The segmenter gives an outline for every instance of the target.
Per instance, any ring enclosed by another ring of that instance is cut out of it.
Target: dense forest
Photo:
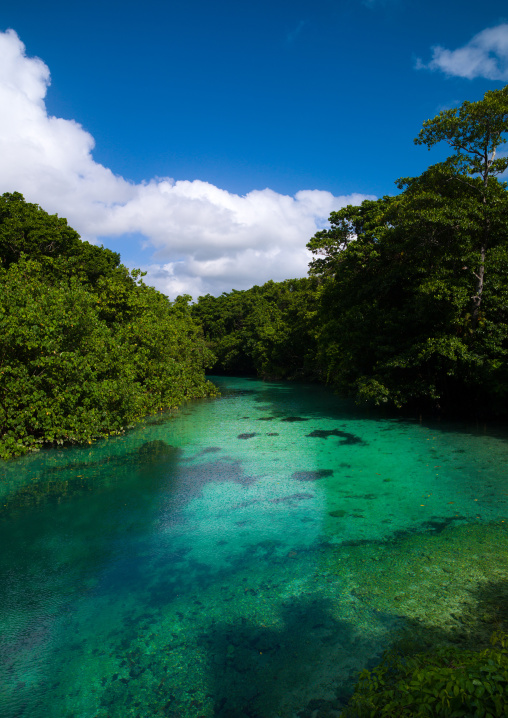
[[[214,394],[216,389],[204,378],[204,369],[213,359],[204,343],[200,327],[193,320],[187,303],[183,298],[171,303],[163,294],[145,285],[138,269],[130,272],[122,265],[118,254],[82,241],[66,220],[47,213],[35,204],[27,203],[19,193],[6,193],[0,199],[0,433],[0,457],[7,458],[47,444],[91,441],[95,438],[121,432],[141,417],[160,409],[177,406],[187,399]]]
[[[318,232],[307,245],[314,255],[308,279],[266,284],[243,292],[235,291],[218,297],[202,296],[190,311],[202,324],[211,349],[218,355],[214,370],[230,373],[254,373],[263,377],[306,378],[324,381],[362,401],[448,413],[505,414],[508,394],[508,195],[505,183],[498,178],[508,167],[508,157],[496,154],[508,129],[508,87],[487,93],[483,100],[445,111],[425,123],[415,142],[430,148],[445,141],[453,152],[447,160],[429,167],[421,176],[396,180],[400,193],[331,213],[330,228]]]
[[[172,301],[144,284],[141,271],[124,268],[117,253],[83,242],[65,220],[25,201],[20,193],[5,193],[0,201],[0,457],[7,458],[47,444],[88,441],[124,430],[145,414],[216,392],[203,373],[208,366],[213,372],[323,381],[361,401],[442,412],[505,415],[508,395],[508,191],[501,177],[508,167],[508,158],[498,151],[508,129],[508,90],[508,86],[426,120],[415,142],[430,148],[445,141],[453,152],[446,161],[430,166],[421,176],[396,180],[400,193],[331,213],[330,228],[317,232],[307,245],[314,255],[308,278],[272,282],[246,290],[201,297],[190,307],[188,295]]]

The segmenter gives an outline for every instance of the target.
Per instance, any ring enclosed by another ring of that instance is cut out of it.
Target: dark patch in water
[[[314,498],[314,495],[309,493],[296,493],[284,497],[280,497],[276,498],[270,500],[270,503],[276,504],[281,503],[291,502],[295,500],[301,500],[310,499]]]
[[[268,433],[265,435],[270,436],[279,436],[279,433],[275,432],[270,432],[272,433]]]
[[[228,514],[231,510],[232,511],[245,508],[252,505],[260,503],[260,499],[250,499],[236,504],[228,509],[227,512]]]
[[[279,612],[280,622],[276,627],[260,626],[250,617],[244,620],[231,618],[227,621],[211,623],[200,637],[200,650],[207,660],[211,709],[209,714],[221,718],[265,718],[276,714],[278,706],[284,704],[296,686],[309,685],[314,678],[312,671],[313,657],[323,655],[327,650],[336,651],[339,646],[353,647],[362,636],[349,623],[334,618],[332,600],[306,598],[296,599],[291,597],[284,601]],[[352,679],[348,684],[349,691],[338,701],[334,695],[310,699],[312,692],[303,700],[293,701],[294,708],[284,713],[303,717],[339,715],[355,683]],[[177,704],[180,715],[190,715],[189,711]],[[248,584],[245,588],[245,594],[256,595]],[[290,552],[290,558],[297,557]]]
[[[348,547],[369,546],[383,546],[396,544],[400,541],[404,541],[408,537],[420,533],[427,533],[431,531],[436,533],[440,533],[450,527],[453,527],[454,522],[465,521],[469,519],[464,516],[455,516],[451,517],[433,517],[428,521],[423,523],[418,527],[393,531],[390,537],[383,539],[363,539],[343,541],[341,545],[344,548]],[[333,547],[333,545],[323,541],[322,547]],[[391,523],[391,519],[386,519],[381,523]]]
[[[135,450],[116,456],[109,456],[93,461],[74,461],[45,468],[41,473],[41,479],[24,485],[4,498],[0,507],[0,515],[6,515],[13,510],[24,510],[34,506],[41,508],[44,504],[55,504],[70,501],[80,496],[99,492],[108,493],[116,491],[116,484],[119,476],[123,476],[124,469],[146,472],[149,476],[150,483],[157,482],[159,473],[177,465],[181,453],[179,449],[160,440],[155,440],[143,444]],[[98,471],[108,468],[108,478],[101,479],[100,488],[94,480]]]
[[[237,436],[238,439],[245,439],[243,440],[249,439],[257,435],[256,433],[244,433]]]
[[[429,530],[439,534],[442,532],[455,522],[461,520],[466,520],[466,517],[462,516],[456,516],[452,517],[432,517],[429,521],[422,523],[422,528],[425,530]]]
[[[348,514],[347,513],[345,510],[335,510],[331,512],[329,512],[329,514],[330,516],[336,518],[341,518]]]
[[[287,422],[300,422],[307,421],[310,419],[297,416],[292,416],[284,418],[280,421]]]
[[[333,475],[333,470],[320,470],[316,471],[302,471],[296,472],[292,474],[291,478],[301,481],[313,481],[321,479]]]
[[[154,460],[152,459],[158,460],[170,456],[174,456],[175,452],[178,452],[177,447],[172,446],[161,440],[154,440],[152,441],[146,442],[137,449],[137,454],[143,458],[143,460],[147,459]]]
[[[216,453],[222,450],[221,449],[220,447],[208,447],[204,449],[203,449],[201,453],[201,454]]]
[[[336,436],[341,438],[344,440],[339,442],[339,445],[344,445],[365,444],[364,440],[357,436],[348,432],[345,432],[338,429],[331,430],[315,430],[306,436],[308,437],[315,438],[321,438],[326,439],[330,436]]]
[[[204,487],[211,482],[222,483],[228,482],[250,487],[257,479],[244,473],[240,461],[228,461],[217,459],[196,466],[180,465],[176,471],[167,471],[163,464],[165,490],[164,523],[173,524],[184,519],[179,511],[193,499],[200,496]]]

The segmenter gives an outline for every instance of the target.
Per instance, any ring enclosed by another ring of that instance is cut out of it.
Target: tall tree
[[[330,381],[364,398],[401,405],[415,402],[452,407],[462,400],[472,408],[497,396],[501,405],[508,393],[506,362],[508,354],[508,315],[506,271],[508,256],[508,197],[505,184],[495,176],[507,168],[508,160],[496,157],[496,149],[505,142],[508,100],[506,90],[489,93],[479,103],[466,103],[425,123],[417,141],[430,147],[445,139],[456,152],[444,162],[430,167],[419,177],[398,180],[401,195],[365,202],[359,207],[346,207],[330,216],[331,228],[317,233],[308,245],[315,257],[310,271],[324,278],[320,319],[319,351]]]
[[[472,298],[473,308],[473,326],[477,327],[483,294],[486,254],[493,241],[492,232],[492,213],[498,200],[498,189],[493,179],[508,168],[508,157],[496,157],[498,147],[506,142],[505,134],[508,130],[508,85],[500,90],[487,92],[482,100],[477,102],[465,102],[458,108],[442,111],[434,118],[426,121],[414,143],[427,146],[429,150],[435,145],[444,141],[454,150],[454,154],[446,162],[456,170],[453,175],[454,180],[462,183],[472,194],[476,194],[483,206],[483,223],[478,239],[479,264],[473,269],[476,280],[475,292]]]

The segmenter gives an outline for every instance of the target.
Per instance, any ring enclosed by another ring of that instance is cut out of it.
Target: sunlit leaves
[[[178,405],[191,398],[215,392],[204,376],[204,368],[213,360],[203,341],[201,330],[192,320],[186,300],[173,304],[159,292],[144,285],[139,272],[129,273],[108,250],[83,245],[78,239],[72,252],[68,244],[55,250],[55,256],[48,256],[47,245],[55,226],[55,218],[24,202],[22,196],[14,194],[3,198],[12,215],[22,219],[34,243],[27,247],[36,259],[21,253],[0,267],[0,456],[6,458],[46,444],[91,441],[95,438],[122,431],[148,413]],[[8,243],[9,231],[0,220],[0,235]],[[38,234],[30,234],[30,222],[35,217]]]

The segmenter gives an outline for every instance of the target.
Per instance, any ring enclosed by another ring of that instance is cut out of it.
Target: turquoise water
[[[504,581],[508,547],[504,525],[508,524],[507,437],[500,429],[420,423],[366,413],[320,387],[220,377],[221,398],[200,401],[150,421],[122,436],[81,448],[46,451],[0,465],[0,713],[7,718],[68,718],[248,716],[252,717],[337,715],[359,669],[375,663],[382,651],[412,622],[430,631],[462,631],[461,613],[478,604],[480,588],[490,581]]]

